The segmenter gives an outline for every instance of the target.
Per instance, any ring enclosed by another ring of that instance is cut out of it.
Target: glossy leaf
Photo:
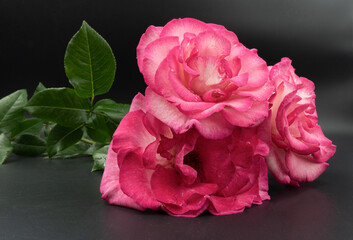
[[[23,107],[26,105],[27,101],[27,94],[26,90],[19,90],[1,99],[0,100],[0,132],[6,133],[11,131],[17,124],[19,122],[25,119]]]
[[[10,141],[6,135],[4,134],[0,134],[0,165],[3,164],[3,163],[6,159],[11,153],[13,149],[13,148]]]
[[[44,132],[44,136],[47,138],[50,132],[55,126],[56,124],[52,122],[49,122],[45,123],[44,127],[44,131],[42,132]]]
[[[74,128],[69,128],[58,125],[56,125],[50,132],[47,138],[47,146],[48,156],[51,157],[53,156],[59,152],[64,150],[72,146],[80,140],[83,134],[82,127],[84,125]]]
[[[117,103],[113,100],[109,99],[103,99],[95,104],[94,109],[93,107],[93,112],[100,114],[106,115],[117,123],[119,123],[124,116],[129,112],[130,106],[129,104],[125,104]]]
[[[24,134],[15,139],[13,143],[13,152],[18,155],[29,156],[36,156],[40,155],[46,151],[46,143],[43,139],[36,135]]]
[[[44,90],[47,89],[44,85],[40,82],[37,86],[34,93],[35,94]]]
[[[89,122],[87,122],[87,133],[92,140],[103,143],[110,142],[115,131],[117,127],[117,123],[116,125],[112,120],[107,117],[93,113]]]
[[[84,153],[85,154],[89,155],[93,155],[94,152],[100,148],[101,148],[107,144],[97,142],[91,145],[90,146]]]
[[[29,118],[31,119],[26,119],[21,122],[18,123],[16,127],[12,130],[11,134],[11,138],[14,138],[19,135],[27,133],[35,135],[39,133],[43,126],[43,121],[39,119],[35,118]]]
[[[83,142],[79,141],[81,142],[77,142],[76,144],[69,147],[57,153],[53,158],[61,158],[63,159],[77,157],[75,156],[86,154],[87,149],[89,149],[90,145]]]
[[[92,156],[94,161],[94,164],[91,171],[104,170],[106,160],[107,156],[107,152],[109,147],[109,145],[105,145],[105,146],[95,151]]]
[[[52,121],[66,127],[76,127],[81,124],[87,120],[87,116],[90,108],[90,103],[88,99],[85,99],[78,97],[73,89],[63,88],[50,88],[45,90],[44,90],[37,93],[30,99],[25,108],[28,112],[34,116],[47,121]]]
[[[115,59],[112,51],[108,43],[92,28],[84,21],[79,31],[71,39],[67,47],[64,60],[65,70],[67,77],[79,96],[94,98],[94,96],[106,93],[111,87],[115,77],[116,65]]]

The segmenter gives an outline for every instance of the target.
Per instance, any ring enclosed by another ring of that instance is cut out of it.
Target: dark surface
[[[299,188],[281,185],[270,179],[270,194],[272,199],[259,206],[254,206],[239,214],[224,216],[213,216],[207,213],[193,219],[172,217],[163,212],[140,212],[132,209],[116,206],[110,206],[100,197],[99,188],[101,176],[100,172],[90,173],[92,162],[91,158],[81,158],[62,160],[53,160],[37,158],[28,158],[12,157],[0,169],[0,239],[185,239],[304,239],[353,239],[353,150],[351,146],[353,135],[332,135],[331,137],[338,146],[336,155],[330,160],[330,166],[316,181],[304,184]]]

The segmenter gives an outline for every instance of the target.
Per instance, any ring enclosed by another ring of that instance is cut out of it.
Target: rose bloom
[[[294,69],[291,65],[291,60],[287,58],[283,58],[280,62],[273,66],[270,71],[270,78],[275,82],[276,88],[276,94],[271,98],[272,106],[272,116],[270,120],[272,141],[273,142],[270,155],[267,158],[267,164],[270,171],[279,182],[299,186],[298,182],[307,181],[312,181],[318,177],[328,166],[326,162],[335,152],[336,147],[329,139],[325,137],[317,121],[317,115],[315,103],[314,83],[303,77],[299,77],[295,74]]]
[[[254,126],[263,120],[268,114],[268,98],[273,94],[273,84],[269,80],[268,69],[265,61],[258,56],[255,49],[250,50],[240,43],[236,35],[220,25],[209,24],[193,19],[173,19],[163,27],[150,26],[142,36],[137,48],[137,54],[138,66],[148,86],[146,90],[146,103],[147,111],[172,128],[177,133],[184,133],[194,125],[203,137],[211,139],[220,139],[228,136],[232,133],[235,126],[244,127]]]
[[[190,217],[195,217],[207,209],[213,214],[218,215],[237,213],[254,204],[261,204],[263,200],[269,199],[268,191],[267,169],[264,156],[268,154],[270,147],[258,138],[262,132],[261,126],[254,128],[235,128],[230,136],[221,140],[210,140],[203,137],[193,128],[179,135],[166,125],[150,114],[144,112],[144,101],[143,96],[138,94],[133,101],[131,110],[121,122],[114,135],[108,153],[104,172],[101,184],[102,197],[110,203],[142,210],[149,208],[154,210],[161,209],[172,215]]]

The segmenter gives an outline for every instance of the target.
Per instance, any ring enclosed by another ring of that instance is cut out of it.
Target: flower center
[[[201,168],[201,161],[200,161],[198,153],[196,151],[192,151],[185,155],[184,158],[184,164],[191,166],[194,170],[195,169],[198,173]]]

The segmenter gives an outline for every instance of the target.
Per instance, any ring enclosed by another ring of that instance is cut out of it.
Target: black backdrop
[[[271,65],[279,61],[284,55],[291,58],[298,75],[304,76],[315,82],[317,90],[317,103],[320,123],[326,131],[353,132],[353,128],[350,123],[353,119],[353,98],[351,92],[353,88],[353,26],[352,22],[353,4],[352,0],[307,0],[289,1],[277,0],[263,1],[257,0],[237,1],[233,0],[221,1],[205,0],[201,1],[185,0],[172,1],[156,0],[152,1],[134,0],[125,1],[113,0],[90,1],[86,0],[73,0],[69,1],[57,0],[0,0],[0,59],[1,79],[0,98],[20,88],[26,88],[32,94],[39,81],[50,87],[70,86],[64,74],[63,59],[67,43],[80,26],[84,19],[103,36],[110,44],[117,60],[117,69],[116,80],[108,96],[119,102],[129,103],[136,93],[144,91],[145,84],[136,64],[136,47],[140,37],[149,25],[164,25],[173,18],[191,17],[223,25],[237,34],[241,42],[249,48],[257,48],[259,55]]]

